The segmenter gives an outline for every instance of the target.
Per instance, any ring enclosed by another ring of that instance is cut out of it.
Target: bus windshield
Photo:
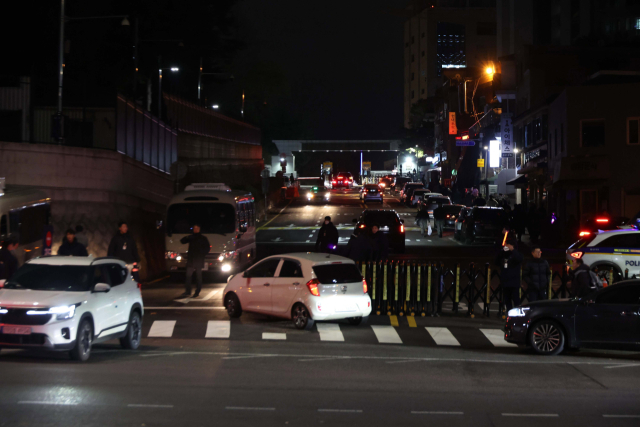
[[[200,225],[202,234],[219,234],[234,233],[236,228],[235,209],[231,204],[223,203],[180,203],[169,206],[167,220],[167,234],[189,234],[194,224]]]

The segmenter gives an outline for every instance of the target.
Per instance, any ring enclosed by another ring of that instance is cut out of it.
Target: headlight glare
[[[27,311],[27,315],[35,315],[52,314],[56,316],[56,320],[65,320],[73,318],[75,314],[75,309],[78,304],[75,304],[67,306],[60,306],[52,307],[46,310],[31,310]]]
[[[519,308],[514,308],[508,311],[508,317],[521,317],[525,316],[526,312],[530,310],[530,308],[528,307],[517,307]]]

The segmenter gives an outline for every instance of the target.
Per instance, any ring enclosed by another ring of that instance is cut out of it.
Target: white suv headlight
[[[31,310],[27,311],[27,315],[35,315],[52,314],[56,316],[56,320],[65,320],[73,318],[75,314],[75,309],[78,304],[75,304],[67,306],[60,306],[52,307],[46,310]]]
[[[525,312],[530,310],[530,307],[517,307],[519,308],[515,308],[508,311],[508,317],[521,317],[525,316]]]

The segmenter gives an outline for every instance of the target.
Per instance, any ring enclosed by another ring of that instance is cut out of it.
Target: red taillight
[[[139,288],[141,291],[142,285],[141,283],[137,283],[138,290]]]
[[[364,224],[362,224],[358,227],[361,229],[366,228],[366,225]]]
[[[582,237],[587,236],[591,234],[591,232],[587,231],[582,231],[579,233],[579,237]]]
[[[349,178],[350,181],[353,181],[353,178]]]
[[[583,253],[584,252],[574,252],[570,253],[570,256],[574,258],[579,259],[582,257]]]
[[[319,285],[319,281],[316,279],[312,279],[306,284],[311,294],[315,296],[320,296],[318,285]]]
[[[368,286],[366,281],[363,277],[363,290],[364,294],[367,294],[368,292]]]
[[[605,218],[600,218],[596,219],[596,222],[601,223],[608,223],[609,221],[609,219]]]
[[[337,181],[333,180],[335,181],[332,181],[332,184],[336,184]]]
[[[403,233],[405,232],[404,225],[401,225],[400,228],[400,232]]]

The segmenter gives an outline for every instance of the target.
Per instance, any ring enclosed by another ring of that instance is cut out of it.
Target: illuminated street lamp
[[[159,69],[159,81],[158,102],[158,119],[161,120],[162,118],[161,113],[162,91],[162,78],[163,76],[162,71],[165,70],[169,70],[172,72],[178,72],[180,68],[176,67],[167,67],[163,68],[160,66]],[[158,57],[159,64],[159,66],[161,62],[161,57]]]
[[[219,109],[219,105],[217,104],[213,104],[212,107],[214,109]]]

